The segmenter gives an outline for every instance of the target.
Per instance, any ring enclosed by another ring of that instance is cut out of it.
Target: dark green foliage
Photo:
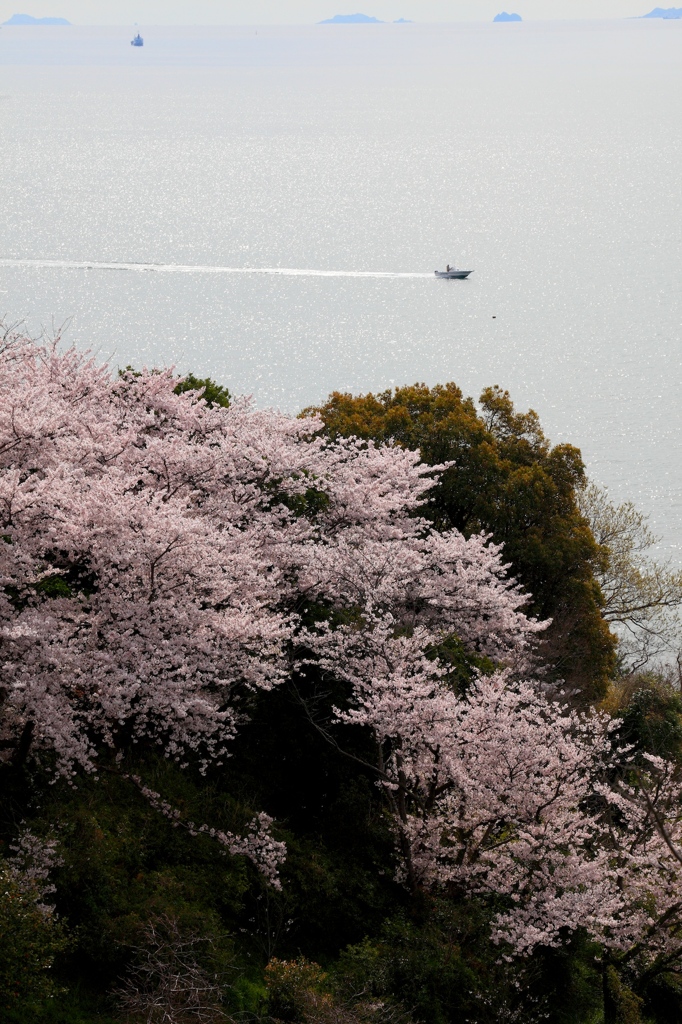
[[[600,947],[580,932],[567,939],[561,948],[538,950],[532,960],[534,976],[532,990],[539,1003],[546,1005],[551,1024],[597,1024],[601,1017],[602,1003],[602,982],[600,970]]]
[[[621,693],[622,703],[618,713],[623,722],[618,734],[623,742],[634,745],[637,751],[647,752],[657,756],[682,762],[682,698],[679,692],[652,673],[638,675],[628,680]]]
[[[279,491],[276,496],[277,500],[286,506],[297,516],[302,516],[313,518],[320,512],[325,510],[329,504],[328,495],[314,487],[309,487],[303,494],[286,494]]]
[[[271,959],[265,971],[268,997],[268,1011],[276,1020],[293,1024],[304,1024],[309,1013],[311,1003],[319,1003],[327,994],[327,977],[319,965],[299,957],[294,962],[281,961],[275,958]]]
[[[253,724],[244,728],[228,766],[206,778],[144,752],[120,768],[137,772],[190,820],[242,832],[256,806],[279,814],[288,848],[281,894],[265,885],[253,867],[242,859],[224,855],[216,841],[177,829],[142,797],[136,786],[115,771],[104,771],[100,780],[80,780],[76,790],[62,784],[45,790],[41,809],[29,808],[41,783],[5,768],[5,781],[4,828],[9,836],[16,814],[29,812],[34,821],[56,823],[64,863],[57,873],[57,908],[72,936],[71,949],[60,965],[60,982],[78,997],[78,1005],[110,1011],[106,996],[126,971],[147,923],[165,914],[179,920],[184,928],[219,935],[235,966],[227,1000],[233,1010],[256,1012],[263,1001],[262,968],[272,955],[295,957],[303,950],[325,960],[333,959],[344,945],[361,940],[368,927],[376,930],[402,894],[393,881],[393,845],[377,789],[363,771],[339,755],[308,723],[296,696],[285,689],[253,703]]]
[[[642,1000],[626,983],[613,965],[607,964],[603,972],[604,1012],[605,1024],[646,1024],[642,1015]]]
[[[441,665],[446,668],[448,684],[458,693],[464,693],[479,674],[490,675],[495,671],[495,666],[491,659],[468,652],[459,638],[453,635],[442,641],[432,653],[433,657],[437,657]]]
[[[47,597],[64,597],[69,598],[73,595],[71,588],[65,579],[59,575],[46,577],[35,585],[35,590],[39,593],[43,594]]]
[[[71,934],[70,950],[60,963],[60,981],[79,996],[78,1003],[107,1011],[106,994],[125,971],[134,947],[139,945],[148,921],[170,915],[186,929],[219,936],[224,949],[233,957],[231,931],[237,931],[244,913],[244,895],[250,885],[261,888],[259,877],[242,859],[223,855],[222,848],[213,840],[177,829],[145,800],[133,784],[116,773],[105,772],[100,780],[80,780],[76,790],[61,784],[47,792],[44,803],[33,819],[55,823],[64,864],[56,871],[56,909]],[[185,775],[161,759],[147,758],[135,763],[150,785],[158,787],[180,809],[198,821],[209,820],[213,826],[242,829],[251,814],[213,786],[201,783],[189,773]],[[14,809],[27,791],[15,786]],[[249,969],[249,949],[243,950],[243,970]]]
[[[198,378],[189,372],[174,390],[177,395],[189,391],[200,391],[202,397],[209,407],[216,406],[226,408],[230,406],[230,394],[227,388],[218,384],[210,378]]]
[[[469,916],[460,915],[455,907],[444,904],[430,907],[431,913],[425,913],[425,907],[415,920],[404,913],[386,922],[376,940],[367,939],[360,944],[346,950],[339,960],[337,972],[342,983],[349,991],[367,988],[378,998],[390,995],[405,1004],[417,1019],[439,1024],[452,1020],[465,1019],[476,1012],[476,994],[485,983],[483,973],[489,965],[475,957],[476,940],[482,936],[481,923],[476,920],[477,908],[471,907]]]
[[[42,1024],[121,1024],[120,1018],[116,1012],[107,993],[96,993],[87,987],[81,987],[78,983],[74,983],[56,998],[43,1005],[39,1016],[32,1018],[23,1018],[16,1024],[33,1024],[33,1019],[38,1020]]]
[[[435,1024],[459,1024],[460,1020],[489,1024],[499,1021],[513,1021],[523,1024],[544,1020],[557,1024],[585,1024],[600,1009],[602,984],[594,962],[598,949],[577,937],[563,948],[539,953],[525,963],[507,964],[489,938],[492,908],[484,902],[425,898],[421,904],[385,923],[380,936],[345,950],[335,968],[339,982],[348,992],[368,988],[376,998],[392,998],[413,1011],[415,1019]]]
[[[263,807],[285,827],[288,855],[283,870],[283,894],[271,893],[253,908],[265,952],[289,959],[301,953],[313,960],[329,961],[346,945],[361,940],[368,930],[377,928],[404,894],[394,882],[393,838],[378,789],[368,765],[373,754],[362,731],[344,744],[345,755],[334,746],[336,734],[330,723],[333,705],[341,705],[347,697],[342,687],[334,691],[313,679],[297,678],[253,702],[250,719],[238,736],[228,768],[235,790],[249,795],[249,802]],[[266,914],[270,920],[270,934],[266,941]]]
[[[9,1023],[35,1020],[59,991],[53,980],[55,958],[67,947],[65,930],[55,917],[41,909],[39,895],[24,884],[19,883],[4,861],[0,860],[0,1019]]]
[[[103,985],[109,984],[124,965],[128,948],[136,944],[147,921],[165,914],[172,916],[188,927],[216,927],[221,917],[234,921],[242,909],[248,869],[243,860],[222,855],[221,847],[208,837],[192,836],[172,824],[150,806],[131,782],[114,774],[107,774],[98,782],[83,782],[73,794],[60,793],[58,806],[44,807],[44,814],[57,816],[64,860],[58,876],[58,909],[77,931],[82,963],[87,963],[89,977],[99,977]],[[149,760],[141,766],[150,785],[163,791],[167,800],[197,821],[209,820],[216,827],[239,827],[249,817],[212,786],[199,787],[195,781],[162,761]]]
[[[645,987],[642,993],[644,1019],[662,1024],[676,1024],[682,1020],[682,979],[673,975],[663,975],[658,977]]]

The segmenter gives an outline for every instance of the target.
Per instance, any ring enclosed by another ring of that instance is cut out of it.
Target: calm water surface
[[[0,310],[37,328],[71,320],[68,337],[120,365],[169,364],[214,377],[259,403],[294,411],[338,389],[359,391],[406,383],[455,381],[473,397],[491,382],[507,387],[520,408],[535,407],[552,439],[580,445],[593,478],[650,513],[664,554],[682,560],[682,405],[680,401],[682,317],[682,22],[625,21],[513,25],[329,27],[285,29],[143,29],[145,48],[130,48],[131,29],[2,28],[0,37]],[[178,267],[344,271],[346,276],[150,271],[69,266],[90,262]],[[436,282],[430,272],[449,261],[476,271],[468,282]],[[352,276],[358,272],[407,273],[413,277]]]

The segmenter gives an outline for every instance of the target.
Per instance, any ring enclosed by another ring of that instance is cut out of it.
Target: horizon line
[[[70,22],[66,25],[50,25],[37,23],[19,24],[9,24],[10,20],[0,23],[1,28],[51,28],[58,29],[87,27],[118,28],[186,28],[190,27],[223,28],[280,28],[284,27],[299,28],[303,27],[338,28],[354,28],[371,29],[379,26],[392,27],[399,25],[403,28],[408,26],[477,24],[491,25],[496,24],[495,19],[472,19],[434,20],[379,21],[366,23],[332,23],[328,21],[314,22],[176,22],[95,22]],[[631,20],[662,21],[682,21],[682,18],[651,18],[646,14],[596,17],[586,16],[582,17],[526,18],[513,24],[537,24],[571,22],[611,22]]]

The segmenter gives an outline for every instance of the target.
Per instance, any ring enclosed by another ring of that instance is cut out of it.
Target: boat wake
[[[229,267],[165,264],[58,260],[12,259],[0,258],[0,267],[17,268],[21,267],[55,269],[125,271],[135,272],[238,275],[257,275],[303,277],[402,279],[432,278],[434,274],[410,272],[322,270],[273,267],[269,268]]]

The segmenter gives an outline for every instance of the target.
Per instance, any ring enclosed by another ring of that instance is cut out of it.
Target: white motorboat
[[[453,268],[449,268],[444,271],[435,270],[435,276],[439,278],[452,279],[466,279],[474,271],[466,270],[457,270]]]

